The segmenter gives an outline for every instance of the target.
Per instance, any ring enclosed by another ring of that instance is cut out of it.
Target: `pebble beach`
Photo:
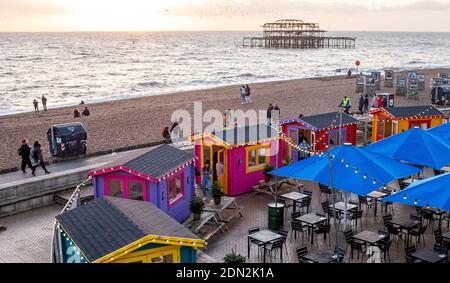
[[[48,129],[51,125],[74,122],[82,122],[88,130],[88,155],[98,154],[104,152],[148,145],[162,141],[161,129],[171,124],[170,119],[174,110],[183,109],[193,113],[193,101],[203,102],[203,112],[212,109],[217,109],[223,112],[229,108],[235,110],[265,110],[269,103],[277,103],[281,109],[281,118],[290,118],[300,114],[311,115],[329,112],[337,110],[337,106],[344,95],[349,96],[352,102],[352,111],[357,111],[358,95],[355,91],[355,80],[341,76],[279,81],[250,84],[251,90],[252,103],[244,105],[240,104],[239,89],[240,85],[233,85],[217,88],[113,101],[87,105],[91,113],[89,117],[73,118],[74,107],[83,110],[82,106],[75,106],[51,109],[38,115],[33,112],[4,116],[0,116],[0,135],[2,139],[0,150],[3,154],[0,160],[0,172],[15,171],[21,165],[17,152],[22,138],[27,138],[31,143],[38,139],[46,149],[49,149],[46,134]],[[429,105],[430,79],[440,72],[450,72],[450,69],[426,69],[419,72],[426,74],[426,90],[419,92],[419,100],[412,100],[405,97],[395,97],[396,106],[419,105]],[[59,160],[49,157],[48,150],[43,153],[51,163]],[[395,88],[382,88],[381,92],[395,92]],[[51,107],[53,101],[49,100],[47,105]],[[32,111],[32,104],[30,100],[30,111]]]

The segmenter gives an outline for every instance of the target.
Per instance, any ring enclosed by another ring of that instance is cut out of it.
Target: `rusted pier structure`
[[[356,37],[333,37],[325,36],[326,31],[321,29],[317,23],[306,23],[301,20],[285,19],[270,23],[263,24],[263,37],[243,37],[242,47],[247,47],[254,48],[258,47],[263,48],[292,48],[303,49],[326,48],[355,48],[356,42]]]

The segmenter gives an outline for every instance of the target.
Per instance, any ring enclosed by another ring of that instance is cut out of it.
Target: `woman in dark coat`
[[[47,174],[51,173],[46,169],[45,164],[44,158],[42,152],[42,148],[39,142],[37,141],[36,140],[33,146],[32,155],[32,156],[36,164],[33,166],[33,170],[32,174],[35,175],[35,171],[36,169],[39,165],[42,167],[46,174]]]

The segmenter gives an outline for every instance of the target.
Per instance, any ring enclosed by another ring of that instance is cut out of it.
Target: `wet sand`
[[[236,110],[241,109],[245,111],[250,109],[265,110],[269,103],[277,103],[281,109],[281,118],[287,118],[294,117],[301,113],[305,115],[310,115],[336,111],[337,106],[344,95],[350,96],[353,105],[352,110],[357,112],[358,102],[358,96],[355,92],[355,80],[344,77],[326,77],[250,84],[253,104],[240,105],[239,85],[235,85],[205,90],[190,91],[171,94],[116,101],[87,105],[91,113],[90,117],[73,118],[73,107],[67,107],[49,110],[38,115],[31,112],[0,117],[0,135],[2,139],[0,146],[1,157],[0,162],[0,172],[19,169],[20,161],[17,150],[23,137],[29,138],[30,144],[36,140],[40,140],[42,145],[48,149],[46,133],[50,125],[74,122],[81,122],[88,128],[88,155],[107,151],[152,144],[161,140],[161,129],[166,126],[170,126],[170,119],[174,110],[184,109],[193,114],[193,101],[203,101],[203,112],[212,109],[217,109],[223,112],[228,108]],[[438,72],[450,72],[450,69],[430,69],[420,71],[426,74],[426,90],[419,93],[419,100],[412,100],[405,97],[396,97],[396,106],[417,105],[429,105],[430,79],[436,76]],[[395,92],[393,88],[382,88],[382,91]],[[58,159],[47,157],[51,163]],[[76,106],[81,112],[82,106]],[[33,106],[30,102],[30,112]],[[48,157],[48,151],[43,153]],[[47,106],[51,106],[51,99]]]

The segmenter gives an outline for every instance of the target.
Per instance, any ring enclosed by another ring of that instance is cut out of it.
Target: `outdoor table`
[[[410,255],[415,258],[416,258],[428,263],[439,263],[448,259],[448,255],[446,254],[441,254],[433,250],[425,249],[414,252]]]
[[[318,224],[326,220],[327,220],[327,218],[322,216],[319,216],[315,213],[311,213],[299,217],[295,219],[297,220],[304,223],[308,224],[309,226],[311,238],[311,244],[315,243],[314,242],[314,233],[313,226]]]
[[[374,244],[383,239],[388,236],[386,235],[380,234],[370,231],[362,231],[362,232],[354,236],[354,238],[370,244]]]
[[[379,191],[374,191],[368,194],[367,193],[367,197],[374,199],[374,215],[376,218],[377,214],[377,209],[378,199],[383,197],[386,196],[387,196],[387,194]]]
[[[263,263],[265,263],[266,257],[266,248],[265,250],[266,245],[277,239],[282,238],[282,236],[269,230],[262,230],[248,235],[248,257],[250,257],[250,243],[251,245],[250,239],[252,239],[257,240],[263,243],[264,252],[263,253]],[[281,254],[281,259],[282,257],[282,248],[280,252]]]
[[[335,203],[335,209],[339,211],[345,211],[345,202],[337,202],[339,203]],[[358,206],[357,205],[349,203],[347,203],[347,211],[349,211],[354,209]],[[330,205],[330,208],[332,208],[332,205]]]
[[[320,250],[308,254],[303,257],[303,259],[310,261],[314,263],[330,263],[336,260],[337,259],[337,255],[334,253],[330,251],[320,251]]]
[[[293,202],[293,212],[296,212],[296,205],[297,201],[298,201],[308,196],[298,192],[293,191],[295,192],[290,192],[282,195],[279,197],[284,198],[290,200]]]
[[[406,245],[409,245],[410,241],[410,231],[414,229],[418,226],[420,225],[420,221],[414,220],[405,221],[399,220],[392,220],[391,223],[399,227],[403,230],[407,230]]]

